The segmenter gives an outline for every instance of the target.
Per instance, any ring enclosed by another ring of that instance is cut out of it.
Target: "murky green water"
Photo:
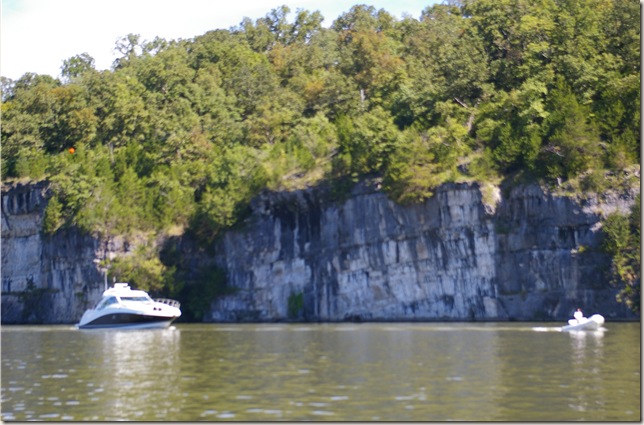
[[[143,420],[162,421],[299,421],[442,421],[446,420],[507,421],[641,421],[640,323],[608,323],[603,333],[558,333],[555,324],[496,323],[490,324],[344,324],[181,325],[165,330],[117,331],[81,331],[66,326],[2,327],[2,420],[7,421],[45,420],[62,421]]]

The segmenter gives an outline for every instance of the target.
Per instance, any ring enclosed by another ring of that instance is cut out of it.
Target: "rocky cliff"
[[[563,320],[569,318],[576,307],[603,314],[609,319],[631,317],[624,307],[615,302],[615,290],[607,286],[610,259],[598,250],[601,237],[599,207],[587,202],[585,206],[567,198],[544,193],[537,185],[513,188],[503,197],[497,189],[485,203],[477,184],[447,184],[438,189],[432,198],[420,205],[400,206],[388,199],[377,182],[359,184],[345,201],[329,201],[321,189],[259,196],[252,204],[253,214],[242,230],[228,232],[219,246],[217,260],[227,272],[229,285],[237,290],[234,294],[219,299],[213,304],[211,321],[280,320],[288,317],[327,321],[346,320]],[[604,209],[628,208],[631,196],[602,205]]]
[[[634,318],[625,307],[615,302],[616,290],[607,286],[608,257],[598,250],[601,234],[599,209],[630,208],[634,196],[613,199],[600,205],[584,204],[543,192],[538,186],[517,187],[503,194],[496,189],[485,203],[478,184],[448,184],[440,187],[432,198],[419,205],[399,206],[386,197],[377,181],[359,183],[343,200],[333,199],[323,187],[286,193],[264,193],[252,201],[250,217],[238,229],[227,232],[215,247],[214,261],[225,270],[232,293],[214,301],[207,321],[345,320],[565,320],[579,306],[589,313],[599,312],[609,319]],[[2,323],[76,323],[84,310],[101,296],[104,280],[95,260],[127,254],[129,248],[123,240],[103,241],[70,229],[46,237],[40,231],[48,186],[43,183],[5,187],[2,191]]]
[[[52,236],[43,235],[41,231],[43,214],[49,197],[48,185],[45,181],[34,184],[19,184],[2,188],[2,244],[1,248],[2,282],[2,323],[76,323],[86,308],[94,304],[100,297],[104,288],[104,277],[94,261],[125,252],[121,243],[112,241],[107,243],[89,235],[85,235],[73,228],[58,232]]]

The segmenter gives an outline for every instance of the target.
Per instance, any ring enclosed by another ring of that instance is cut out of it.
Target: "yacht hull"
[[[78,325],[79,329],[119,328],[136,329],[165,328],[169,326],[174,321],[175,317],[167,317],[151,316],[142,314],[128,313],[111,313],[96,318],[83,324]]]

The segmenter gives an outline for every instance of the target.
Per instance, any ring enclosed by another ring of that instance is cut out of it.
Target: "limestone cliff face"
[[[313,320],[565,320],[579,305],[589,312],[599,312],[610,319],[631,317],[624,307],[615,302],[615,290],[607,287],[609,258],[599,251],[600,233],[599,216],[591,207],[580,205],[567,198],[545,194],[537,185],[517,188],[502,198],[498,192],[496,202],[484,203],[478,185],[447,184],[438,189],[433,197],[420,205],[400,206],[388,199],[376,183],[358,185],[344,202],[325,202],[323,194],[312,190],[260,196],[252,205],[253,213],[243,230],[227,232],[218,248],[218,263],[227,270],[229,285],[237,291],[213,303],[211,321],[280,320],[298,316]],[[301,309],[294,301],[302,299]]]
[[[609,258],[598,250],[601,234],[599,208],[629,208],[634,196],[611,200],[608,204],[576,203],[572,199],[544,193],[538,186],[518,187],[506,193],[494,192],[494,201],[483,202],[478,184],[445,184],[424,204],[400,206],[388,199],[376,182],[362,182],[343,201],[331,200],[326,190],[321,188],[285,193],[264,193],[251,203],[252,214],[238,229],[227,232],[215,247],[215,258],[195,257],[195,263],[214,261],[226,270],[232,294],[215,300],[206,321],[245,321],[304,320],[321,321],[358,320],[566,320],[577,306],[589,313],[599,312],[609,319],[634,318],[625,307],[615,302],[616,290],[607,287]],[[47,184],[5,186],[2,191],[2,323],[76,323],[85,309],[98,299],[104,288],[103,277],[94,260],[128,254],[129,248],[123,240],[103,241],[70,228],[47,237],[41,233],[42,216],[47,200]]]
[[[48,185],[44,182],[35,184],[17,185],[2,189],[2,323],[76,323],[84,311],[100,297],[104,288],[103,277],[93,260],[99,258],[104,258],[106,245],[97,239],[73,229],[62,231],[51,237],[41,234],[43,212],[48,200]]]

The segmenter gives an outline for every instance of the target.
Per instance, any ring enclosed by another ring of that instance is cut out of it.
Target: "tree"
[[[545,134],[544,146],[541,153],[541,160],[547,171],[547,175],[553,178],[560,177],[569,178],[577,176],[584,171],[602,166],[599,160],[601,153],[598,133],[594,123],[591,119],[589,108],[579,104],[576,97],[568,85],[560,79],[556,88],[551,91],[548,101],[550,114],[544,122]]]
[[[63,65],[61,68],[61,75],[68,81],[78,77],[87,72],[95,70],[95,60],[87,52],[77,55],[63,61]]]
[[[96,137],[98,121],[94,109],[88,102],[88,93],[83,87],[75,84],[69,84],[52,90],[52,95],[54,99],[53,115],[52,122],[46,127],[41,127],[41,131],[45,138],[45,148],[51,152],[60,152],[83,144],[90,145]]]
[[[113,68],[116,70],[125,67],[134,62],[136,58],[142,54],[143,50],[141,35],[130,33],[128,35],[121,37],[116,41],[116,45],[114,50],[122,55],[121,57],[116,59],[113,64]]]
[[[352,118],[347,117],[337,120],[339,147],[340,153],[349,161],[347,165],[351,173],[358,175],[384,171],[387,166],[389,159],[399,143],[399,132],[388,112],[378,107],[370,111]]]
[[[2,171],[3,177],[29,177],[32,171],[35,178],[41,177],[45,168],[43,163],[46,159],[43,152],[47,139],[51,134],[51,128],[56,124],[56,115],[57,101],[54,90],[60,86],[60,82],[49,76],[27,73],[15,82],[12,95],[2,103],[2,127],[1,134],[2,148],[0,152],[2,159]]]
[[[393,155],[384,175],[384,186],[390,196],[400,204],[411,204],[421,202],[432,196],[434,188],[438,186],[441,182],[439,170],[440,164],[438,164],[432,150],[431,143],[428,137],[420,135],[410,129],[406,134],[407,139]]]
[[[521,76],[518,71],[523,59],[525,51],[518,35],[522,17],[529,7],[529,2],[524,0],[515,1],[509,0],[481,0],[467,3],[464,8],[464,13],[469,19],[474,30],[483,41],[486,49],[493,81],[498,89],[510,89],[520,82]]]
[[[277,77],[273,72],[270,64],[266,56],[253,52],[248,46],[241,44],[235,44],[225,52],[219,65],[224,88],[227,94],[233,96],[242,119],[248,118],[255,112],[258,105],[265,99],[270,97],[279,84]]]
[[[14,90],[15,82],[11,79],[0,75],[0,98],[3,103],[10,99],[14,94]]]
[[[521,171],[539,175],[538,158],[542,148],[542,128],[543,122],[549,115],[545,103],[548,90],[546,85],[540,82],[529,79],[518,89],[514,89],[509,92],[500,92],[479,108],[477,117],[474,123],[474,131],[478,146],[492,148],[491,155],[499,169],[506,173]]]
[[[211,243],[221,232],[237,223],[247,210],[247,204],[250,200],[266,183],[266,175],[262,166],[258,161],[254,150],[243,146],[237,146],[232,148],[217,149],[216,153],[212,155],[210,163],[206,171],[206,175],[195,193],[196,209],[188,230],[196,236],[198,240],[205,244]]]
[[[360,91],[363,111],[368,105],[364,102],[368,102],[373,106],[386,106],[387,100],[396,90],[405,73],[403,63],[398,53],[400,46],[394,38],[389,36],[393,29],[393,18],[389,14],[382,10],[376,13],[375,8],[362,5],[353,7],[349,12],[343,15],[334,22],[333,27],[338,31],[339,41],[340,69],[343,73],[355,81]]]
[[[104,144],[110,147],[111,156],[116,148],[135,142],[140,143],[150,136],[150,113],[144,100],[145,88],[137,79],[120,72],[110,73],[106,72],[98,76],[90,88],[90,95],[95,105],[98,120],[97,131],[97,138]]]
[[[259,147],[265,144],[273,145],[280,142],[284,142],[291,134],[292,130],[297,124],[303,108],[301,104],[301,98],[289,90],[285,89],[276,89],[272,98],[264,98],[258,105],[254,114],[246,120],[246,135],[245,140],[250,146]]]
[[[63,216],[62,205],[57,196],[52,196],[49,200],[45,209],[43,217],[42,228],[43,233],[47,235],[51,235],[57,231],[63,223]]]
[[[158,167],[149,178],[147,186],[152,195],[152,211],[154,215],[153,222],[159,223],[159,230],[182,229],[187,228],[190,219],[194,213],[195,209],[194,200],[194,188],[189,184],[184,184],[180,176],[188,173],[185,165],[173,164],[163,167]]]
[[[163,293],[167,283],[164,278],[167,274],[166,266],[162,264],[155,249],[150,247],[140,246],[130,256],[118,258],[112,261],[110,269],[110,274],[118,277],[119,281],[126,281],[130,283],[138,289],[155,294]]]
[[[483,93],[482,88],[483,83],[489,78],[488,59],[485,55],[482,40],[472,27],[470,20],[464,19],[461,12],[457,7],[446,5],[435,5],[424,10],[417,30],[413,36],[409,37],[409,54],[420,58],[424,66],[428,67],[433,71],[434,79],[440,83],[444,100],[457,98],[462,102],[472,106],[478,101]]]
[[[295,78],[290,81],[290,86],[294,92],[299,93],[303,101],[303,114],[310,117],[318,112],[324,113],[330,120],[334,120],[340,116],[347,115],[353,115],[362,109],[360,105],[364,103],[360,97],[360,91],[357,85],[353,79],[341,73],[334,69],[320,69],[308,74],[301,75]]]

